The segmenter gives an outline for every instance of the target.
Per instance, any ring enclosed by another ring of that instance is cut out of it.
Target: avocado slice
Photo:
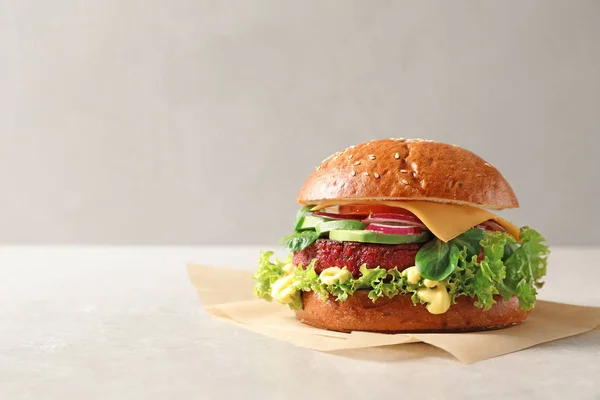
[[[348,241],[383,244],[393,244],[416,243],[427,241],[430,235],[426,232],[414,235],[405,235],[383,234],[365,230],[332,230],[329,234],[330,239],[338,241]]]
[[[305,215],[300,218],[295,228],[296,231],[300,231],[312,229],[315,229],[316,226],[321,223],[327,221],[326,219],[310,215]]]
[[[334,230],[361,230],[367,225],[357,220],[329,220],[331,221],[324,222],[317,224],[315,228],[316,232],[320,235],[320,234]]]

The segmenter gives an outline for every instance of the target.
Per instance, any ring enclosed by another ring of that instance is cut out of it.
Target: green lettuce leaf
[[[523,227],[520,232],[521,242],[517,242],[511,235],[501,232],[488,232],[480,243],[483,250],[483,259],[477,263],[477,256],[467,257],[467,248],[463,249],[460,253],[458,265],[454,272],[448,279],[448,285],[451,295],[466,295],[476,298],[475,305],[486,310],[490,309],[495,303],[493,296],[500,293],[507,300],[514,296],[518,297],[520,309],[529,310],[535,305],[536,289],[543,284],[540,280],[546,273],[548,247],[544,244],[545,240],[540,234],[528,227]]]
[[[253,276],[254,281],[255,279],[254,292],[257,297],[270,301],[272,300],[271,293],[271,285],[280,278],[285,275],[283,268],[287,263],[276,259],[272,262],[271,259],[274,253],[271,251],[261,252],[262,253],[258,261],[258,267]],[[292,260],[288,257],[289,263]]]
[[[344,301],[357,290],[356,288],[357,284],[357,280],[353,279],[349,279],[344,282],[339,282],[335,283],[328,288],[328,291],[335,297],[337,301]]]
[[[295,285],[299,290],[306,291],[312,291],[318,294],[322,300],[327,300],[330,294],[334,296],[339,301],[344,301],[356,291],[358,281],[354,279],[349,279],[344,282],[337,282],[329,286],[322,283],[319,276],[314,269],[315,259],[307,267],[298,268],[294,271],[295,281]]]
[[[294,273],[295,281],[295,285],[299,290],[304,291],[313,291],[319,295],[322,300],[326,300],[329,296],[329,292],[327,290],[326,285],[321,282],[319,275],[314,269],[316,260],[315,258],[308,266],[304,267],[299,267],[295,269]]]
[[[520,236],[521,240],[520,245],[515,248],[510,256],[505,260],[506,270],[506,278],[502,281],[503,297],[508,298],[512,295],[518,296],[520,308],[527,310],[532,308],[535,304],[535,300],[537,293],[537,288],[541,288],[544,284],[541,280],[546,273],[549,249],[545,242],[545,238],[536,231],[526,226],[520,229]]]
[[[394,268],[387,271],[387,279],[383,282],[381,286],[381,290],[382,294],[389,298],[391,298],[397,295],[402,292],[405,292],[405,284],[406,280],[402,277],[401,272],[396,269],[398,268]]]
[[[451,272],[442,282],[446,283],[453,305],[457,296],[468,296],[475,299],[475,305],[487,311],[495,304],[494,296],[499,294],[508,299],[515,295],[518,299],[520,308],[529,311],[535,304],[537,291],[543,284],[542,279],[546,272],[549,250],[544,238],[536,231],[528,227],[522,227],[520,233],[521,240],[517,242],[511,235],[503,232],[485,232],[479,242],[479,248],[471,242],[478,236],[473,234],[449,244],[447,254],[448,263],[454,265]],[[314,291],[325,301],[331,295],[338,301],[344,301],[358,290],[368,290],[368,296],[373,302],[384,296],[390,298],[399,295],[410,295],[414,304],[422,302],[416,294],[418,289],[423,286],[422,281],[416,284],[409,284],[404,276],[395,268],[388,271],[380,267],[369,269],[364,264],[360,269],[361,276],[329,285],[324,285],[315,269],[315,259],[308,265],[295,268],[293,284],[297,291]],[[254,291],[258,297],[271,301],[271,285],[289,272],[291,257],[284,261],[272,260],[273,252],[263,252],[259,260],[259,266],[254,275],[255,283]],[[299,294],[296,302],[289,306],[295,309],[301,306]]]
[[[449,243],[455,245],[461,251],[464,247],[467,251],[466,256],[467,254],[468,259],[474,255],[478,255],[481,248],[481,241],[485,238],[486,234],[483,230],[476,228],[472,228],[453,239]]]
[[[383,297],[383,288],[384,280],[387,275],[387,270],[383,268],[379,267],[372,269],[368,269],[365,264],[360,267],[361,276],[358,280],[358,287],[361,288],[370,289],[368,296],[372,301],[376,301],[378,298]]]
[[[518,298],[520,308],[527,310],[531,309],[535,305],[537,293],[537,291],[535,287],[527,283],[525,279],[522,279],[517,285],[517,290],[516,294]]]

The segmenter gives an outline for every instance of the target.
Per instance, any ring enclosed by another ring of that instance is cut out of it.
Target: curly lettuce
[[[451,273],[440,281],[446,285],[453,305],[458,296],[468,296],[474,298],[474,305],[488,311],[495,303],[494,296],[501,295],[507,300],[516,295],[521,310],[529,310],[534,307],[538,290],[543,284],[542,279],[546,272],[549,250],[544,238],[536,231],[526,226],[520,229],[520,242],[505,232],[487,232],[481,236],[469,230],[448,245],[455,248],[450,257],[446,257],[446,252],[438,252],[439,246],[429,246],[440,255],[426,259],[425,267],[434,273],[447,274],[447,269],[440,263],[444,260],[450,264]],[[303,291],[314,291],[324,300],[331,296],[337,301],[344,301],[358,290],[366,290],[370,299],[374,302],[383,297],[391,298],[398,295],[410,295],[414,304],[423,302],[417,295],[417,291],[423,286],[423,282],[410,284],[405,276],[395,268],[388,270],[380,267],[368,268],[364,264],[360,269],[360,276],[326,285],[315,270],[315,259],[309,265],[294,267],[290,259],[283,261],[273,258],[273,252],[263,252],[259,260],[259,266],[254,275],[255,284],[254,291],[258,297],[269,301],[273,300],[272,289],[274,283],[285,276],[294,275],[290,278],[293,290],[299,293]],[[290,307],[297,309],[302,303],[295,301]]]
[[[534,307],[537,294],[537,289],[543,286],[542,278],[546,274],[547,258],[549,251],[544,238],[536,231],[528,227],[523,227],[520,231],[521,242],[517,242],[512,236],[506,233],[498,232],[487,233],[480,243],[483,250],[483,257],[479,263],[476,256],[468,257],[465,250],[460,252],[458,265],[448,280],[451,294],[460,295],[466,295],[476,298],[475,305],[488,311],[495,303],[493,296],[499,294],[507,300],[514,296],[518,298],[520,309],[529,310]]]
[[[261,255],[258,261],[259,265],[253,276],[254,282],[255,280],[254,291],[255,295],[260,298],[268,301],[272,301],[271,292],[272,285],[279,279],[285,275],[284,266],[289,263],[276,259],[272,260],[274,253],[271,251],[261,252]],[[291,258],[289,256],[287,261],[291,262]]]

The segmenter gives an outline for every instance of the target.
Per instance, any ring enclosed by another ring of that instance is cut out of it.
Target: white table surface
[[[600,330],[470,365],[463,365],[441,350],[422,344],[410,344],[393,353],[395,361],[377,362],[361,359],[364,354],[357,350],[353,358],[303,349],[240,329],[209,317],[202,309],[186,273],[185,264],[191,261],[211,265],[253,269],[259,248],[121,247],[0,247],[0,399],[246,399],[303,399],[472,398],[555,398],[600,399]],[[577,249],[553,248],[547,282],[541,293],[542,299],[600,306],[600,293],[595,282],[600,281],[600,249]],[[569,292],[564,291],[563,278],[566,272],[575,269],[578,280],[569,282]],[[381,347],[382,354],[392,351]]]

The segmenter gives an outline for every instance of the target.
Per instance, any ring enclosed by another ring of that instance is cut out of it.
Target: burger
[[[328,157],[312,172],[300,190],[296,200],[302,207],[296,215],[293,233],[281,240],[290,255],[284,260],[276,259],[272,251],[262,252],[254,277],[256,294],[259,298],[289,305],[300,322],[323,329],[345,332],[366,331],[386,333],[419,332],[475,331],[507,327],[523,322],[535,306],[537,291],[543,284],[549,250],[543,237],[529,226],[519,228],[490,211],[517,208],[519,203],[510,185],[496,168],[473,153],[458,146],[418,139],[375,140],[347,148]]]

